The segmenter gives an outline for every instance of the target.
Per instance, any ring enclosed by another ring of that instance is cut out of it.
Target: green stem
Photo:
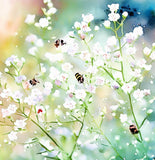
[[[64,151],[62,147],[54,140],[55,139],[51,137],[48,132],[47,132],[36,122],[32,119],[30,118],[32,122],[42,130],[47,136],[48,137],[52,140],[55,145],[62,151]]]
[[[84,113],[83,120],[78,122],[82,123],[81,124],[81,126],[77,137],[76,138],[75,143],[73,147],[72,151],[69,156],[70,160],[71,159],[74,152],[76,148],[77,142],[81,134],[84,124],[84,122],[87,110],[85,102],[84,103],[85,107],[84,110],[85,108]]]
[[[124,73],[123,62],[122,60],[121,63],[121,69],[123,81],[125,81]],[[117,39],[118,38],[119,45],[121,57],[122,59],[123,57],[121,45],[121,40],[118,36]]]
[[[117,155],[123,160],[123,157],[118,153],[117,149],[113,146],[111,142],[108,138],[103,132],[95,120],[93,116],[87,108],[88,112],[92,118],[93,122],[94,120],[95,125],[99,130],[100,132],[110,145]]]
[[[136,119],[135,113],[134,112],[132,102],[130,93],[128,93],[129,100],[130,106],[130,107],[134,120],[139,131],[139,136],[140,134],[141,141],[143,141],[142,135],[140,129],[140,128]]]
[[[114,78],[112,74],[104,67],[100,67],[98,68],[102,68],[109,76],[121,86],[122,86],[122,84]]]

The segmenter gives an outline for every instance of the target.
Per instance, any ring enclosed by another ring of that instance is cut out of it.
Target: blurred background
[[[75,21],[81,21],[81,14],[91,13],[94,15],[95,19],[93,23],[100,26],[108,17],[107,4],[118,3],[120,4],[120,8],[119,12],[128,11],[129,15],[126,21],[125,26],[125,32],[131,32],[135,26],[142,26],[144,29],[144,36],[140,39],[139,43],[144,42],[147,46],[151,47],[151,45],[155,40],[155,1],[151,0],[132,0],[128,1],[124,0],[89,0],[53,0],[54,7],[58,9],[57,13],[53,18],[53,30],[45,33],[44,37],[46,37],[44,44],[53,36],[57,37],[64,36],[67,32],[72,30],[72,27]],[[27,14],[36,14],[39,18],[43,15],[41,7],[45,7],[42,0],[0,0],[0,7],[1,5],[0,14],[0,67],[1,73],[5,67],[4,62],[6,58],[13,54],[22,56],[26,57],[28,53],[28,49],[25,45],[25,39],[28,34],[32,33],[40,35],[39,30],[37,34],[37,32],[27,25],[24,22]],[[98,38],[101,42],[105,40],[110,32],[106,32],[102,27],[98,33]],[[25,159],[23,154],[16,157],[16,154],[23,153],[19,151],[24,149],[20,146],[18,146],[14,149],[13,158],[15,154],[16,159]],[[0,154],[3,160],[5,160],[7,154],[9,150],[8,146],[2,151],[1,149]],[[31,153],[30,155],[31,159],[34,153]],[[29,67],[34,66],[31,63]],[[50,45],[48,43],[48,48]],[[53,47],[52,43],[51,47]]]

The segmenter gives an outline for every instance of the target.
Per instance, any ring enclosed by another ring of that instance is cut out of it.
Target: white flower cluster
[[[83,21],[81,22],[77,22],[77,20],[74,24],[74,27],[78,30],[78,34],[80,34],[82,39],[86,38],[85,37],[85,33],[92,31],[90,30],[92,29],[88,26],[91,25],[89,23],[94,20],[94,16],[92,14],[88,14],[86,15],[82,14]]]
[[[15,113],[17,109],[17,106],[13,104],[10,104],[7,109],[3,109],[3,107],[1,111],[2,113],[2,117],[4,118],[10,116],[10,115]]]

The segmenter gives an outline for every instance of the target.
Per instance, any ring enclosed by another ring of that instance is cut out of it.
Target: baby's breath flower
[[[103,24],[105,28],[110,28],[110,21],[109,20],[105,20]]]
[[[39,26],[43,28],[47,27],[49,24],[49,22],[47,18],[40,18],[39,21]]]
[[[27,36],[25,40],[28,42],[33,43],[37,40],[37,36],[35,34],[31,34]]]
[[[109,8],[111,12],[114,12],[118,10],[119,8],[119,4],[110,4],[112,5],[108,5],[108,9]]]
[[[102,77],[98,77],[100,76],[96,77],[96,79],[95,84],[98,85],[104,85],[104,82],[106,80]]]
[[[86,93],[84,89],[79,89],[75,90],[75,97],[78,99],[84,100],[86,96]]]
[[[57,11],[57,9],[53,7],[51,8],[47,11],[47,15],[50,16],[48,15],[55,14]]]
[[[153,111],[154,110],[151,109],[147,110],[147,114],[151,114]]]
[[[71,99],[68,98],[64,101],[66,102],[62,105],[66,108],[69,108],[71,110],[75,108],[76,102]]]
[[[133,33],[136,37],[144,35],[143,34],[143,28],[141,26],[137,26],[139,27],[134,28]]]
[[[120,17],[121,16],[117,13],[110,13],[109,15],[108,13],[109,20],[114,22],[118,20]]]
[[[63,64],[62,65],[62,70],[66,72],[68,72],[74,67],[69,63],[65,63]]]
[[[35,56],[38,51],[37,47],[34,46],[34,47],[29,48],[28,53],[31,55]]]
[[[16,77],[15,78],[16,83],[21,83],[21,82],[26,80],[26,76],[25,75],[21,75]]]
[[[16,120],[14,123],[15,127],[14,125],[15,130],[22,129],[24,129],[26,125],[26,121],[25,123],[26,119],[23,120]]]
[[[74,23],[74,27],[77,29],[80,29],[81,27],[81,23],[77,21]]]
[[[150,48],[146,47],[143,49],[143,53],[147,56],[150,54],[151,50]]]
[[[135,85],[138,83],[134,82],[131,82],[129,83],[125,83],[122,87],[123,91],[126,93],[130,93]]]
[[[155,60],[155,51],[151,53],[150,58],[153,60]]]
[[[51,67],[50,69],[50,73],[49,77],[53,80],[54,80],[58,78],[60,73],[59,70],[58,71],[55,67]]]
[[[17,140],[17,132],[11,131],[8,135],[8,137],[10,141],[14,141]]]
[[[128,16],[128,12],[125,11],[125,13],[124,11],[122,15],[124,19],[125,18]]]
[[[125,114],[120,114],[120,121],[123,123],[127,121],[127,115]]]
[[[85,50],[87,51],[81,51],[80,58],[84,61],[90,61],[91,56],[89,52],[90,51]]]
[[[35,20],[35,15],[31,14],[28,14],[25,20],[25,23],[29,24],[33,24]]]
[[[96,42],[93,47],[93,51],[95,54],[96,55],[103,55],[103,50],[100,43],[98,42]]]
[[[115,46],[117,42],[117,40],[115,36],[112,36],[108,38],[107,43],[108,46]]]
[[[128,43],[132,43],[136,38],[135,34],[132,32],[128,32],[130,33],[126,33],[125,36],[125,41]]]
[[[91,22],[94,18],[95,17],[91,14],[87,14],[87,15],[82,14],[83,21],[88,23]]]
[[[12,57],[7,58],[5,62],[6,66],[10,66],[12,63],[13,65],[18,61],[18,57],[15,55],[10,56]]]
[[[100,29],[99,26],[95,26],[94,30],[97,31]]]

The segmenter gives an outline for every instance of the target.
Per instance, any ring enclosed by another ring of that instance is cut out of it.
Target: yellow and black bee
[[[62,40],[58,39],[57,39],[54,44],[57,49],[59,46],[62,46],[66,44],[64,41],[65,40],[60,39]]]
[[[33,86],[37,85],[37,83],[41,83],[39,81],[34,78],[31,80],[29,80],[29,83]]]
[[[83,83],[84,82],[84,78],[81,74],[77,73],[76,72],[75,76],[79,83]]]
[[[129,129],[132,134],[138,134],[139,132],[136,126],[132,124],[132,125],[129,126]]]

